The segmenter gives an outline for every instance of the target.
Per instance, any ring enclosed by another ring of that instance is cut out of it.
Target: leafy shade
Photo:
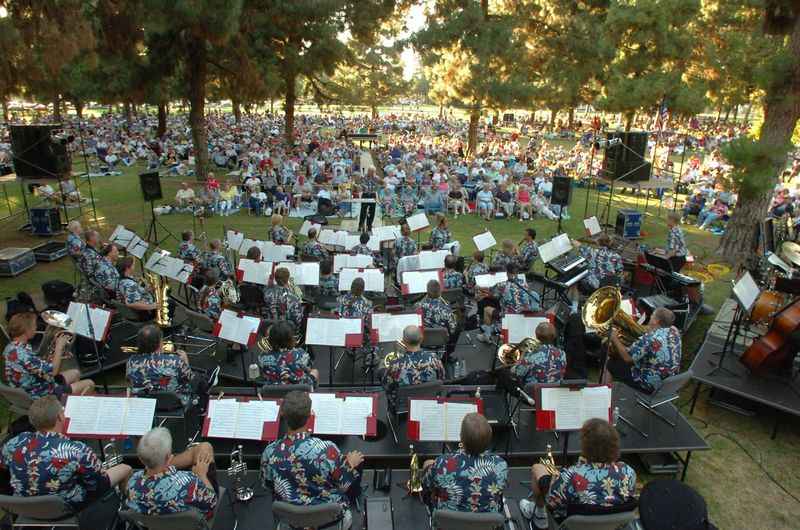
[[[774,175],[776,165],[780,165],[785,158],[789,145],[772,145],[765,142],[761,142],[745,136],[732,141],[722,148],[722,154],[733,167],[730,177],[730,185],[739,195],[740,199],[753,199],[761,196],[774,185]]]

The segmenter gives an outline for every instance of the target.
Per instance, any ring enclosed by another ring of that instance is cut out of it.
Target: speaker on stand
[[[571,198],[572,180],[570,177],[562,176],[555,176],[553,179],[553,185],[551,195],[551,205],[559,205],[558,225],[557,229],[559,234],[561,232],[561,226],[563,209],[570,205]]]
[[[146,240],[158,246],[161,242],[169,237],[178,240],[172,232],[157,220],[154,202],[163,198],[163,194],[161,185],[159,172],[155,171],[153,172],[141,173],[139,176],[141,189],[144,200],[150,202],[151,210],[151,219],[146,234]],[[158,225],[168,234],[163,239],[159,239],[158,232]]]

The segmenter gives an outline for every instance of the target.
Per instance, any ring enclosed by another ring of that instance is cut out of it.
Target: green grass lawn
[[[790,492],[800,497],[800,477],[797,464],[800,453],[800,429],[796,420],[787,417],[777,440],[769,440],[773,412],[764,411],[755,417],[745,417],[708,405],[704,394],[691,421],[712,446],[713,450],[694,454],[687,480],[705,496],[709,503],[713,520],[723,529],[760,529],[797,528],[800,517],[800,504],[767,478],[764,469]],[[98,215],[97,227],[106,238],[117,224],[123,224],[143,237],[150,218],[150,206],[142,201],[137,175],[141,167],[126,168],[122,176],[93,179]],[[533,225],[537,230],[541,241],[556,234],[556,223],[541,219],[528,223],[511,220],[484,222],[473,215],[451,221],[451,230],[464,246],[461,254],[468,255],[475,249],[470,237],[488,227],[499,241],[508,237],[516,242],[522,239],[523,229]],[[12,296],[20,290],[37,292],[44,281],[55,278],[73,281],[73,266],[68,258],[50,264],[39,264],[31,270],[13,279],[0,279],[0,297]],[[196,227],[197,232],[204,230],[210,238],[221,238],[225,227],[245,232],[251,238],[265,239],[269,219],[240,213],[229,217],[217,217],[207,220],[204,228]],[[707,264],[721,261],[713,254],[718,242],[717,237],[687,225],[686,230],[688,245],[700,262]],[[44,241],[17,230],[22,221],[20,216],[0,222],[0,248],[15,246],[31,247]],[[658,203],[651,200],[643,226],[644,243],[662,245],[666,236],[665,209],[658,216]],[[572,237],[583,233],[582,221],[587,197],[585,189],[574,189],[569,221],[563,221],[563,227]],[[705,330],[714,317],[701,317],[684,338],[684,364],[688,365],[702,340]],[[730,276],[706,284],[706,301],[717,309],[730,292]],[[193,225],[190,215],[180,214],[160,217],[160,222],[176,235]],[[635,197],[615,195],[609,218],[613,224],[617,208],[636,207]],[[162,182],[165,198],[173,198],[180,179],[165,178]],[[596,197],[593,192],[589,198],[589,216],[595,213]],[[289,219],[289,227],[296,231],[302,222],[297,219]],[[174,251],[178,244],[175,240],[164,243],[164,248]],[[84,226],[96,227],[94,221],[86,216]],[[688,391],[681,406],[687,414]],[[601,197],[599,212],[603,211],[607,199]],[[0,217],[5,208],[0,194]],[[88,196],[88,187],[82,186],[82,192]],[[644,207],[644,199],[639,199],[639,206]]]

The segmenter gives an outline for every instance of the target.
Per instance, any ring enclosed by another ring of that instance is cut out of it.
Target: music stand
[[[746,271],[738,281],[732,283],[732,296],[736,302],[736,309],[733,317],[730,323],[723,348],[719,353],[720,357],[715,367],[708,375],[712,377],[718,370],[722,370],[733,376],[737,375],[723,366],[727,353],[733,353],[738,338],[741,332],[742,323],[749,322],[748,318],[754,304],[762,292],[748,270]],[[714,361],[709,361],[712,365]]]

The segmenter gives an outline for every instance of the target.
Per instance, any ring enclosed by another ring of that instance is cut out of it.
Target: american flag
[[[667,106],[665,99],[661,104],[659,110],[656,127],[659,131],[663,130],[665,124],[668,119],[669,115],[669,110]]]

